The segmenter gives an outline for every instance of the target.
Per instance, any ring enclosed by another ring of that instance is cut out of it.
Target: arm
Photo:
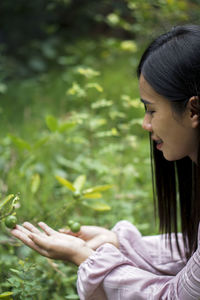
[[[59,233],[55,231],[43,223],[39,223],[43,233],[29,223],[25,223],[23,227],[18,225],[16,229],[12,230],[12,234],[24,242],[24,243],[44,256],[56,259],[67,260],[79,265],[77,288],[80,296],[80,300],[105,300],[103,299],[113,300],[117,299],[122,300],[138,299],[142,300],[146,299],[159,300],[157,299],[198,300],[200,297],[200,246],[185,267],[175,276],[159,275],[139,268],[134,262],[130,260],[114,246],[111,244],[105,244],[99,247],[95,252],[85,244],[87,243],[79,238]],[[142,248],[139,250],[142,252]]]
[[[173,256],[170,250],[169,241],[167,243],[163,235],[150,236],[142,237],[140,233],[134,225],[126,221],[120,221],[115,226],[112,231],[98,226],[81,226],[80,232],[74,233],[66,229],[61,229],[60,232],[81,238],[85,241],[87,246],[94,250],[106,243],[110,243],[119,249],[121,253],[131,261],[132,261],[134,265],[141,269],[152,272],[159,275],[176,275],[185,265],[186,261],[180,258],[179,254],[175,246],[176,242],[174,236],[172,236]],[[183,246],[182,235],[179,233],[179,240],[182,252],[183,250]]]
[[[79,295],[81,300],[107,300],[128,300],[132,299],[149,300],[157,300],[161,299],[166,300],[170,300],[174,299],[179,300],[200,300],[200,249],[197,250],[185,266],[176,276],[158,275],[138,268],[130,261],[116,248],[109,244],[105,244],[99,248],[86,261],[79,266],[77,286]],[[104,291],[105,297],[100,296]]]
[[[169,240],[165,239],[164,235],[149,236],[143,237],[136,227],[127,221],[119,221],[115,226],[112,231],[117,235],[119,244],[119,250],[130,260],[139,268],[159,275],[168,275],[173,276],[183,269],[186,263],[186,259],[181,259],[179,254],[176,248],[176,243],[174,235],[172,235],[172,242],[173,254],[171,252],[169,244]],[[184,252],[183,242],[181,233],[179,234],[179,240],[182,254]]]

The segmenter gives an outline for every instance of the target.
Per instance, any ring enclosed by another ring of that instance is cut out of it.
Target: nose
[[[142,128],[150,132],[152,132],[151,118],[150,115],[146,114],[145,113],[144,119],[142,124]]]

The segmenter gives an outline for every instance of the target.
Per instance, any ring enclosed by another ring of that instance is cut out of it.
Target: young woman
[[[76,235],[64,230],[57,232],[42,222],[38,224],[43,231],[39,231],[36,227],[26,221],[23,226],[17,225],[16,229],[12,230],[13,235],[42,255],[52,258],[71,261],[79,266],[77,288],[81,300],[108,300],[177,299],[183,300],[200,299],[200,231],[198,232],[198,227],[200,219],[200,149],[199,145],[200,87],[200,26],[187,25],[175,27],[169,32],[158,37],[148,48],[143,55],[138,68],[138,72],[141,100],[144,104],[146,110],[142,127],[150,133],[154,198],[160,221],[161,231],[168,234],[143,237],[133,225],[126,221],[121,221],[110,231],[106,229],[93,226],[82,226],[80,232]],[[178,233],[179,224],[183,234]]]

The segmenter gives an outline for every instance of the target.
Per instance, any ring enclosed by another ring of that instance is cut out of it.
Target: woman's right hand
[[[39,222],[38,224],[42,231],[29,222],[24,222],[23,226],[17,225],[11,232],[12,235],[19,239],[25,244],[42,255],[52,259],[57,259],[65,261],[70,261],[78,266],[88,258],[94,252],[91,248],[87,246],[85,240],[56,231],[43,222]]]
[[[113,245],[118,248],[119,248],[119,244],[118,239],[116,233],[113,232],[105,228],[96,226],[81,226],[81,228],[79,232],[78,233],[74,233],[70,230],[64,228],[59,230],[59,232],[71,235],[79,238],[85,241],[87,246],[88,247],[94,250],[95,250],[100,246],[106,243],[109,243]]]

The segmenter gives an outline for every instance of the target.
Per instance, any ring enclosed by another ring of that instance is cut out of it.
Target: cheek
[[[158,117],[160,116],[156,116],[152,118],[151,122],[152,128],[158,132],[163,132],[163,131],[165,132],[167,127],[168,127],[166,123],[166,120],[163,118]]]
[[[174,127],[175,129],[178,125],[179,128],[180,124],[177,124],[177,123],[172,116],[171,111],[165,110],[161,110],[155,113],[155,115],[152,119],[152,127],[154,127],[157,131],[162,132],[165,134],[166,134],[171,131],[174,133]]]

